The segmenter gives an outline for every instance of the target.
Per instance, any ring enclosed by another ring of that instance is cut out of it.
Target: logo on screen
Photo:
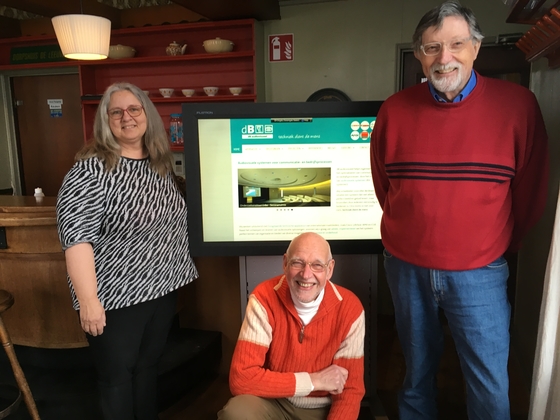
[[[250,125],[245,125],[241,130],[242,134],[272,134],[273,132],[273,126],[271,125],[258,124],[252,125],[254,124],[248,124]]]
[[[373,129],[374,121],[371,122],[366,120],[360,122],[355,120],[350,123],[351,131],[350,136],[351,140],[355,141],[360,139],[367,142],[370,138],[371,130]]]

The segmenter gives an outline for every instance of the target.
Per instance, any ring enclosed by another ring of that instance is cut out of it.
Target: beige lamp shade
[[[80,14],[70,14],[57,16],[52,18],[52,22],[58,42],[60,46],[62,53],[66,58],[81,60],[97,60],[107,58],[109,49],[111,30],[111,21],[103,17]]]

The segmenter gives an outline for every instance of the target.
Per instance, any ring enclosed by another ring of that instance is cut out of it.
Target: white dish
[[[116,45],[112,45],[109,47],[108,58],[114,59],[129,58],[134,57],[136,52],[136,51],[133,47],[121,45],[122,44],[118,44]]]
[[[170,88],[160,88],[159,90],[163,97],[167,98],[171,97],[174,91],[174,89]]]
[[[228,52],[232,51],[234,44],[232,41],[221,39],[218,37],[214,39],[205,40],[203,43],[203,46],[206,52],[211,53],[217,53]]]
[[[182,93],[187,97],[191,97],[195,94],[195,90],[193,89],[182,89]]]
[[[230,87],[229,90],[230,91],[232,95],[236,96],[240,94],[242,92],[242,88],[240,87]]]
[[[218,92],[219,88],[217,87],[203,87],[204,92],[209,96],[215,96]]]

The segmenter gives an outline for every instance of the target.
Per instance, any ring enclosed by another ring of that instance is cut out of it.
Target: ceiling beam
[[[223,20],[236,19],[253,18],[257,20],[273,20],[280,19],[280,11],[279,0],[239,0],[235,1],[231,0],[172,0],[173,2],[208,18],[211,20]]]
[[[0,6],[4,6],[50,18],[58,15],[67,14],[89,14],[104,17],[111,20],[113,28],[120,27],[120,10],[106,5],[94,0],[58,0],[54,1],[36,0],[0,0]]]

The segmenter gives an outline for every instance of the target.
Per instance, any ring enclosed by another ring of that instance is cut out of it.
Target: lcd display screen
[[[381,210],[374,193],[369,160],[369,143],[377,112],[382,102],[361,102],[251,103],[191,103],[182,105],[185,136],[185,170],[187,182],[187,202],[189,214],[189,236],[192,255],[278,255],[284,252],[290,240],[302,232],[315,231],[329,240],[334,253],[381,253],[380,228]]]

